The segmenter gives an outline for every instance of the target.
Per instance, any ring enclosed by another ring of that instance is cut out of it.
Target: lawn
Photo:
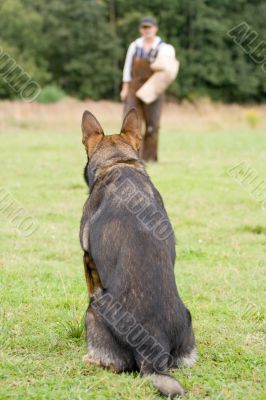
[[[0,340],[1,345],[0,400],[45,399],[53,400],[104,399],[117,400],[156,399],[160,398],[144,378],[131,374],[116,375],[99,368],[83,366],[82,357],[86,352],[84,337],[83,318],[87,303],[86,287],[83,273],[82,256],[78,238],[81,209],[88,193],[82,175],[86,156],[81,144],[81,135],[78,124],[73,131],[42,129],[35,130],[25,126],[18,130],[3,132],[0,136],[0,150],[1,158],[0,185],[38,221],[38,229],[30,236],[22,236],[5,212],[0,210]],[[187,370],[177,370],[172,373],[186,387],[188,399],[237,400],[261,400],[266,398],[263,392],[265,330],[264,320],[266,240],[265,211],[259,201],[227,171],[244,160],[256,170],[262,181],[265,177],[266,146],[265,133],[261,128],[222,129],[214,124],[207,129],[187,130],[185,126],[176,130],[171,124],[164,124],[161,135],[159,163],[148,165],[148,172],[162,195],[174,227],[177,241],[176,280],[181,296],[192,312],[199,356],[197,366]]]

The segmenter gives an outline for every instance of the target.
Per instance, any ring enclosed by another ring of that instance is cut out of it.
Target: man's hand
[[[122,102],[126,101],[127,97],[128,97],[129,89],[129,82],[124,82],[122,88],[121,92],[120,93],[120,97]]]

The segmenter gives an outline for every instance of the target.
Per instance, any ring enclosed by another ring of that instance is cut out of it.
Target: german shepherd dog
[[[163,394],[171,398],[185,394],[182,385],[168,374],[169,368],[192,366],[196,358],[195,341],[193,332],[191,315],[179,296],[176,285],[174,272],[175,254],[175,238],[161,196],[152,183],[138,154],[142,140],[137,111],[132,109],[125,115],[120,134],[105,136],[100,124],[90,112],[84,111],[82,122],[83,141],[88,157],[88,161],[84,171],[84,177],[90,189],[90,194],[84,206],[80,229],[80,240],[84,255],[85,274],[90,300],[86,315],[86,333],[88,353],[84,358],[85,363],[106,367],[115,372],[130,371],[139,371],[143,376],[148,376],[153,386]]]

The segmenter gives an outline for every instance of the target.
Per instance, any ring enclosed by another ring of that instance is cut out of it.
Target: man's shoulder
[[[138,38],[133,42],[131,43],[134,43],[136,47],[142,47],[143,45],[143,39],[144,38],[140,37]]]
[[[175,55],[175,49],[173,45],[172,47],[172,45],[165,42],[162,42],[160,46],[159,51],[160,53],[171,57],[171,56],[174,57]]]
[[[137,38],[137,39],[131,42],[129,46],[129,49],[133,50],[134,49],[137,47],[142,47],[143,39],[141,38]]]

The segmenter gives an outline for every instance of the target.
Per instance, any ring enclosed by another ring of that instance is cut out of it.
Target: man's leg
[[[129,93],[129,94],[124,104],[123,114],[123,118],[127,112],[132,108],[136,108],[140,118],[141,120],[143,117],[142,103],[133,93]]]
[[[140,126],[141,132],[143,131],[142,128],[144,117],[144,103],[139,99],[132,93],[130,93],[127,98],[124,104],[123,115],[123,119],[125,115],[131,108],[136,108],[136,109],[138,113],[140,122]],[[142,141],[140,151],[140,157],[143,158],[142,156],[143,150],[143,139]]]
[[[146,129],[145,134],[143,140],[143,146],[141,155],[144,161],[158,161],[158,140],[161,114],[164,97],[162,94],[159,98],[150,104],[144,104],[144,117],[146,125]]]

